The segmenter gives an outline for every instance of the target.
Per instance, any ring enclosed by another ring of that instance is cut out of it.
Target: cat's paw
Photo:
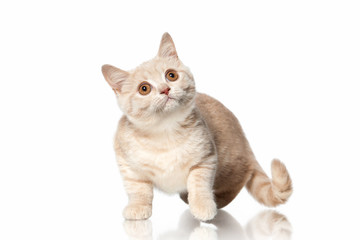
[[[190,210],[193,216],[197,219],[201,221],[207,221],[212,220],[215,216],[217,212],[217,209],[216,204],[213,199],[209,198],[203,199],[205,198],[198,198],[200,199],[195,199],[189,203],[190,207]]]
[[[149,205],[131,204],[124,208],[123,214],[124,218],[128,220],[144,220],[149,218],[152,214],[152,207],[153,206]]]

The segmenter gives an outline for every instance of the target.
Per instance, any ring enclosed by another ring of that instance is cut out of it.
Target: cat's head
[[[135,121],[143,122],[158,119],[166,118],[166,116],[175,115],[179,112],[186,111],[193,106],[196,93],[194,80],[192,75],[188,68],[179,60],[173,40],[169,34],[165,33],[162,38],[157,56],[149,61],[145,62],[133,70],[129,71],[125,71],[110,65],[106,65],[102,66],[102,71],[105,78],[115,93],[120,107],[126,116]]]

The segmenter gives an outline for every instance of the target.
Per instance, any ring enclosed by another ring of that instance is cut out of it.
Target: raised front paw
[[[217,212],[217,209],[216,204],[213,199],[209,198],[195,198],[197,199],[193,199],[189,202],[190,208],[190,210],[193,216],[197,219],[201,221],[207,221],[212,220],[215,216]]]
[[[132,204],[130,204],[124,209],[123,214],[124,218],[128,220],[144,220],[149,218],[152,214],[152,206],[150,205]]]

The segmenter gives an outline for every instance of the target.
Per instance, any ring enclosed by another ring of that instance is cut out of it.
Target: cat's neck
[[[171,113],[163,114],[151,117],[145,120],[141,120],[130,118],[132,117],[127,116],[128,121],[131,123],[133,129],[139,131],[150,134],[159,134],[170,133],[175,131],[179,131],[180,127],[193,112],[195,108],[195,104],[192,105],[182,109],[178,109],[178,110]]]

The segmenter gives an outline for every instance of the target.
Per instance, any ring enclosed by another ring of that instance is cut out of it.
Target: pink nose
[[[161,91],[161,94],[165,94],[168,95],[170,90],[170,88],[169,87],[165,88],[165,89]]]

